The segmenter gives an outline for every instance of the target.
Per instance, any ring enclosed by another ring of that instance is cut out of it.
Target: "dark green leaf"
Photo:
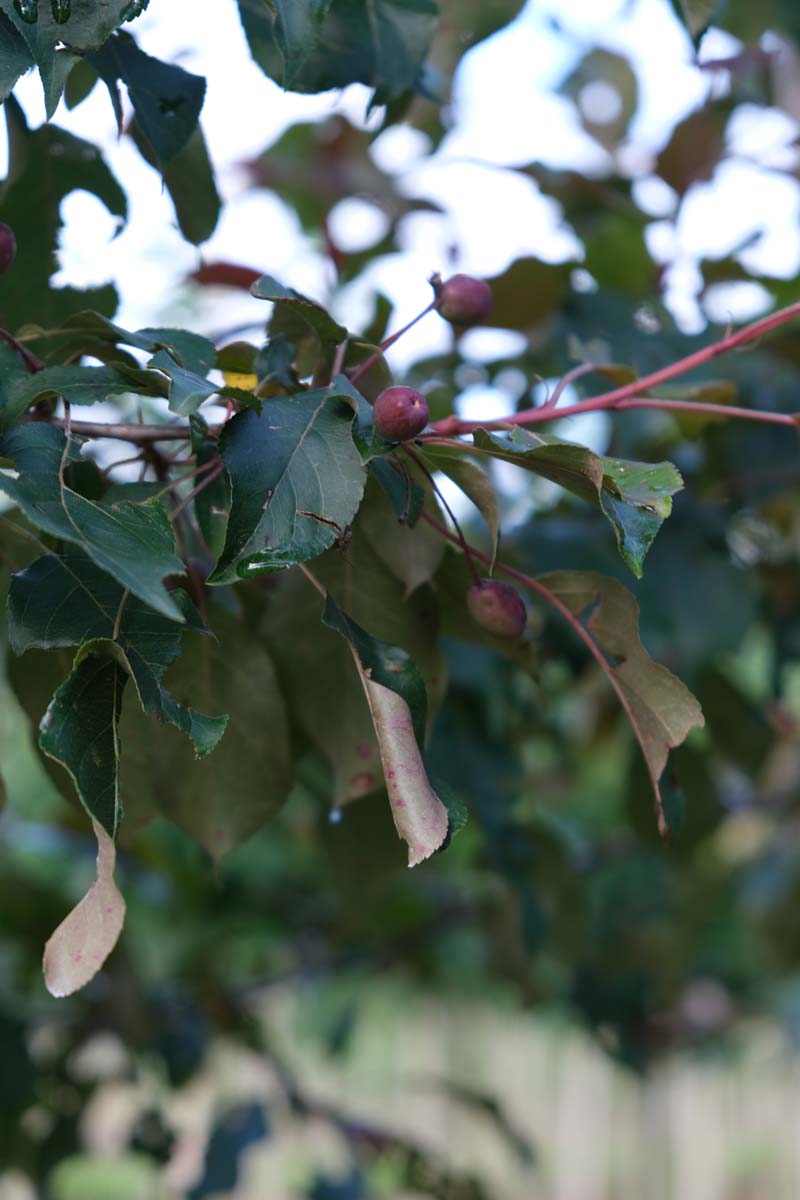
[[[122,588],[80,551],[67,551],[61,555],[46,555],[13,576],[8,601],[9,638],[12,649],[19,654],[30,648],[52,649],[90,642],[100,651],[115,657],[133,678],[144,711],[173,724],[194,740],[198,758],[212,751],[223,734],[227,717],[209,717],[178,705],[160,684],[165,670],[180,652],[182,627],[151,610],[136,597],[126,596]],[[186,593],[176,591],[173,595],[187,619],[188,627],[203,629]]]
[[[183,417],[195,412],[204,401],[217,392],[218,386],[211,383],[206,379],[178,365],[168,351],[162,349],[155,354],[148,364],[149,367],[161,370],[170,378],[169,395],[169,408]]]
[[[0,219],[14,230],[17,241],[17,255],[10,269],[0,277],[0,307],[6,327],[13,331],[27,321],[34,321],[42,326],[59,325],[65,318],[89,305],[110,315],[116,309],[117,297],[113,287],[97,288],[81,291],[71,288],[50,288],[49,281],[56,268],[55,253],[62,222],[60,212],[63,198],[76,189],[87,191],[98,197],[114,216],[125,218],[127,210],[125,195],[110,172],[96,147],[54,126],[45,125],[30,134],[15,116],[10,144],[10,173],[0,200]]]
[[[228,583],[243,575],[281,569],[314,557],[330,547],[343,534],[359,507],[367,476],[352,437],[353,409],[349,401],[330,388],[268,400],[260,414],[244,410],[225,425],[218,449],[231,477],[232,499],[225,548],[209,583]]]
[[[42,3],[33,22],[24,20],[15,7],[14,0],[0,0],[0,8],[14,25],[28,46],[33,61],[40,69],[47,96],[47,81],[53,78],[56,47],[64,44],[76,53],[95,49],[103,44],[113,31],[124,19],[128,0],[108,0],[100,5],[94,0],[71,0],[69,16],[66,20],[58,20],[50,4]],[[51,94],[47,103],[54,109],[58,99]]]
[[[121,728],[125,752],[122,762],[123,792],[130,816],[139,820],[160,812],[190,831],[216,860],[239,845],[275,814],[287,797],[291,781],[291,764],[285,707],[270,658],[242,621],[217,611],[210,623],[216,638],[191,638],[167,675],[167,685],[179,703],[226,710],[230,716],[226,734],[213,754],[197,763],[185,739],[166,727],[154,738],[151,723],[145,719],[138,706],[126,705]]]
[[[118,726],[127,674],[113,659],[101,654],[90,654],[80,662],[57,691],[41,722],[40,746],[47,755],[65,767],[72,779],[81,801],[89,814],[99,822],[111,837],[115,837],[122,814],[118,773],[120,750]]]
[[[370,463],[370,471],[376,478],[386,494],[398,520],[414,528],[422,512],[425,499],[425,493],[421,486],[411,478],[407,469],[404,473],[393,459],[382,457],[373,459]]]
[[[277,5],[260,0],[238,0],[240,15],[254,59],[264,71],[283,86],[299,92],[318,92],[359,82],[375,88],[377,103],[387,103],[413,88],[417,82],[436,27],[437,7],[435,0],[345,0],[279,0]],[[305,35],[311,39],[307,49],[302,45]]]
[[[262,276],[251,288],[252,294],[257,298],[275,302],[276,306],[286,306],[292,315],[302,320],[323,343],[338,344],[347,337],[347,330],[333,319],[321,305],[290,288],[286,288],[271,276]]]
[[[44,397],[56,395],[72,405],[91,405],[131,391],[131,384],[112,367],[53,366],[23,378],[18,378],[5,398],[0,396],[0,433],[9,430],[31,406]]]
[[[200,245],[211,236],[219,218],[221,202],[202,130],[198,124],[186,144],[164,168],[161,175],[172,200],[181,233],[191,244]],[[153,154],[137,123],[133,120],[127,129],[146,161],[157,167]]]
[[[0,9],[0,101],[5,100],[12,90],[19,77],[35,65],[33,57],[25,40],[5,14]]]
[[[113,93],[119,79],[126,84],[139,128],[151,146],[158,164],[163,168],[184,148],[196,127],[205,96],[206,80],[192,74],[173,64],[167,64],[143,52],[128,33],[119,33],[110,37],[100,50],[88,56],[90,62]]]
[[[175,553],[173,532],[162,505],[156,500],[136,505],[127,501],[112,505],[90,501],[60,483],[59,473],[63,463],[79,461],[74,444],[65,455],[66,439],[59,429],[43,423],[32,423],[14,429],[0,440],[0,455],[14,461],[18,478],[0,474],[0,490],[10,497],[36,526],[53,535],[80,546],[98,566],[164,616],[182,622],[183,617],[161,581],[167,576],[182,573],[183,565]]]
[[[223,470],[212,482],[207,484],[194,499],[194,511],[202,537],[214,558],[218,558],[224,548],[227,525],[231,504],[231,490],[230,479],[227,471]],[[197,467],[203,466],[219,456],[216,443],[207,441],[203,443],[197,452]]]
[[[672,463],[645,464],[599,456],[584,447],[515,427],[510,433],[496,434],[475,430],[475,446],[487,453],[518,465],[551,480],[599,508],[614,527],[621,556],[636,576],[641,576],[645,556],[663,522],[671,511],[671,496],[684,486],[680,475]]]

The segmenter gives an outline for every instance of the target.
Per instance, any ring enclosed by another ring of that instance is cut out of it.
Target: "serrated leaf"
[[[217,610],[208,620],[215,638],[189,638],[181,655],[167,672],[166,683],[180,703],[223,709],[231,715],[226,732],[213,754],[197,763],[186,740],[166,726],[154,738],[151,725],[138,706],[125,705],[121,729],[125,751],[122,761],[122,787],[129,818],[137,822],[159,813],[172,819],[194,835],[216,861],[243,842],[275,814],[287,798],[291,783],[291,759],[285,706],[270,657],[243,622]]]
[[[645,464],[599,456],[585,447],[515,427],[510,433],[494,434],[479,429],[474,432],[475,445],[479,450],[532,471],[556,483],[600,509],[614,527],[620,554],[635,576],[641,577],[645,556],[664,520],[671,513],[671,496],[684,486],[680,474],[671,463]]]
[[[116,836],[122,813],[118,774],[120,750],[118,728],[123,692],[128,676],[115,660],[103,654],[90,654],[79,662],[65,681],[56,691],[41,722],[39,743],[42,751],[68,771],[80,799],[90,816],[102,826],[112,838]]]
[[[114,880],[116,856],[114,842],[100,823],[92,821],[98,847],[96,879],[84,897],[57,928],[44,947],[43,968],[45,984],[51,995],[61,998],[70,995],[84,987],[100,969],[116,944],[124,923],[125,904]]]
[[[425,686],[413,662],[404,651],[374,638],[349,618],[328,596],[322,622],[343,636],[350,646],[369,706],[378,742],[393,819],[399,835],[408,844],[408,866],[415,866],[433,854],[448,837],[448,811],[430,785],[420,751],[425,729],[426,697]]]
[[[0,455],[12,460],[18,473],[17,478],[0,473],[0,491],[6,494],[38,528],[81,547],[97,565],[162,615],[181,623],[184,618],[162,583],[165,576],[182,573],[183,565],[175,552],[173,531],[162,505],[157,500],[136,505],[129,502],[114,504],[92,502],[60,483],[59,474],[63,458],[66,463],[79,461],[74,442],[65,455],[66,439],[59,429],[43,423],[32,423],[18,427],[0,439]]]
[[[670,750],[681,744],[692,728],[703,726],[704,720],[700,705],[686,686],[665,668],[652,660],[642,645],[639,634],[639,609],[635,598],[618,581],[593,573],[564,571],[540,576],[538,581],[576,617],[598,650],[606,671],[624,706],[644,755],[655,796],[660,823],[664,829],[659,783]]]
[[[227,423],[219,439],[219,452],[230,475],[232,500],[224,551],[208,582],[216,584],[233,582],[239,576],[280,569],[314,557],[330,547],[343,534],[359,507],[367,475],[352,437],[353,409],[350,401],[329,388],[267,400],[261,413],[244,410]]]
[[[112,367],[53,366],[17,379],[6,396],[0,396],[0,433],[9,430],[30,407],[42,398],[53,395],[61,396],[65,402],[75,405],[89,405],[131,392],[131,383]]]
[[[251,294],[257,298],[273,302],[279,307],[285,307],[296,318],[300,319],[319,339],[322,343],[337,344],[343,341],[347,336],[347,330],[332,318],[319,303],[281,284],[271,276],[261,276],[251,287]]]
[[[296,91],[311,93],[362,83],[375,88],[377,104],[393,100],[415,87],[435,31],[438,11],[435,0],[350,0],[279,0],[277,6],[258,0],[238,0],[240,16],[253,57],[264,72],[283,86]],[[304,54],[299,44],[299,31],[305,26],[311,37],[310,53]]]
[[[58,20],[51,4],[42,3],[33,21],[27,21],[18,13],[13,0],[0,0],[0,8],[25,41],[34,62],[40,69],[48,103],[54,109],[60,95],[49,94],[45,80],[52,81],[57,47],[64,45],[76,53],[93,50],[101,46],[125,17],[128,0],[108,0],[100,5],[94,0],[71,0],[67,20]]]
[[[31,648],[52,649],[82,644],[116,657],[133,679],[143,710],[178,727],[194,741],[198,758],[212,751],[226,729],[227,717],[209,717],[177,704],[161,684],[164,673],[180,652],[183,627],[159,615],[135,597],[126,595],[121,587],[79,550],[43,556],[12,577],[8,600],[9,643],[17,655]],[[179,591],[172,594],[185,616],[186,627],[203,631],[202,624],[186,593]]]
[[[11,92],[18,79],[36,64],[25,40],[6,15],[0,9],[0,101],[4,101]]]
[[[72,313],[89,306],[111,315],[117,306],[116,290],[111,286],[84,290],[50,287],[50,278],[55,268],[54,258],[61,226],[61,204],[67,195],[78,189],[94,194],[114,216],[124,219],[127,214],[127,199],[95,146],[55,126],[45,125],[31,133],[25,128],[17,112],[11,119],[10,156],[9,174],[0,197],[0,219],[14,230],[17,242],[17,255],[9,270],[0,277],[0,307],[6,327],[13,331],[28,321],[55,326]]]
[[[169,327],[147,327],[134,331],[126,330],[99,313],[89,310],[83,310],[66,318],[58,328],[53,330],[41,329],[42,334],[60,358],[74,358],[83,353],[90,353],[105,360],[109,353],[109,348],[126,345],[152,353],[162,349],[168,351],[177,364],[203,376],[215,366],[216,350],[213,343],[206,337],[186,330]],[[153,381],[162,378],[151,373]]]
[[[114,95],[118,79],[126,85],[139,127],[151,146],[158,164],[163,168],[184,148],[196,127],[205,96],[206,82],[204,78],[192,74],[177,65],[165,63],[143,52],[128,33],[117,33],[108,39],[99,51],[88,55],[88,59]]]

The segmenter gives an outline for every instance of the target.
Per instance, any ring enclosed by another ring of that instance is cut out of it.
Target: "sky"
[[[697,302],[699,256],[724,256],[748,238],[758,237],[742,257],[748,267],[782,278],[800,271],[800,186],[775,168],[794,162],[797,124],[783,112],[739,106],[728,127],[728,156],[710,183],[695,185],[681,206],[668,186],[650,174],[652,161],[677,123],[724,83],[724,73],[702,72],[694,63],[693,47],[666,0],[532,0],[511,25],[464,56],[453,82],[452,128],[432,157],[425,136],[404,126],[388,130],[374,142],[374,158],[408,193],[438,201],[445,213],[411,213],[400,226],[400,253],[376,259],[357,283],[333,295],[335,281],[325,253],[302,234],[295,216],[270,192],[249,189],[241,163],[269,146],[293,123],[340,112],[363,126],[370,93],[360,86],[311,98],[284,93],[251,62],[233,0],[217,0],[212,21],[197,22],[197,0],[153,0],[147,12],[130,27],[144,50],[208,77],[202,123],[226,204],[218,229],[202,249],[203,260],[228,259],[253,266],[332,306],[352,329],[368,320],[377,288],[394,300],[396,326],[427,304],[431,271],[447,268],[449,247],[457,247],[457,269],[481,275],[496,275],[520,255],[532,254],[552,262],[581,257],[581,246],[553,200],[541,195],[532,180],[503,168],[538,163],[601,174],[612,165],[607,153],[583,131],[576,109],[556,88],[582,56],[597,44],[628,55],[639,82],[639,107],[615,166],[637,177],[636,198],[652,218],[646,233],[653,257],[667,264],[665,300],[686,330],[701,329],[706,319],[750,319],[770,304],[769,293],[752,283],[710,294],[704,311]],[[101,86],[72,113],[61,104],[54,121],[98,143],[132,201],[129,223],[121,233],[98,199],[79,191],[65,200],[58,283],[86,286],[114,279],[122,297],[117,321],[124,326],[182,323],[212,334],[267,316],[263,302],[222,289],[206,289],[200,298],[183,283],[202,255],[179,236],[169,198],[127,138],[118,139],[109,99]],[[332,215],[338,238],[355,250],[380,239],[384,220],[372,205],[354,197]],[[445,323],[433,317],[420,323],[390,354],[397,373],[415,359],[447,348],[450,332]],[[514,348],[513,333],[476,329],[462,343],[468,356],[481,363]],[[509,410],[509,392],[475,386],[460,399],[463,415],[489,417]],[[33,125],[44,118],[39,82],[33,74],[16,91]],[[736,52],[736,40],[716,29],[704,38],[700,57],[711,60]],[[601,87],[580,100],[612,115],[617,97]],[[585,423],[602,440],[602,422]]]

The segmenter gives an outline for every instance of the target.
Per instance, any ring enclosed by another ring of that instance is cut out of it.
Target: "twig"
[[[211,472],[175,507],[170,515],[172,520],[179,517],[190,503],[207,487],[219,477],[223,473],[224,465],[221,460],[215,464],[215,469]]]
[[[173,440],[188,440],[191,436],[189,425],[167,424],[157,425],[119,424],[85,421],[71,421],[71,429],[74,434],[94,438],[109,438],[139,444]],[[63,420],[55,418],[51,423],[64,429],[65,424]],[[216,436],[217,431],[209,429],[210,436]]]
[[[798,422],[793,414],[769,413],[720,405],[704,405],[700,402],[660,400],[642,397],[641,393],[665,383],[713,360],[723,354],[754,341],[800,316],[800,302],[796,302],[669,365],[620,387],[556,411],[549,407],[526,410],[495,421],[464,421],[454,414],[434,423],[431,428],[438,434],[466,434],[477,428],[495,429],[507,426],[527,426],[588,412],[638,407],[713,413],[717,415],[797,426]]]
[[[350,382],[354,384],[378,361],[385,351],[397,341],[429,312],[436,308],[439,300],[435,297],[430,304],[402,328],[383,341],[377,350],[360,365],[356,369],[350,377]]]

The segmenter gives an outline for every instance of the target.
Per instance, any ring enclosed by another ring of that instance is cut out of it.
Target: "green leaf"
[[[156,738],[138,706],[126,705],[121,728],[125,752],[122,762],[122,786],[129,817],[137,821],[161,812],[194,835],[216,860],[242,843],[275,814],[287,798],[291,782],[291,761],[286,711],[270,656],[242,620],[217,611],[210,622],[215,638],[189,638],[181,656],[169,669],[166,683],[179,702],[223,709],[231,715],[226,733],[213,754],[197,763],[186,740],[166,726]]]
[[[353,519],[362,497],[367,475],[352,437],[353,410],[350,401],[329,388],[268,400],[260,414],[244,410],[226,424],[219,441],[219,451],[231,479],[232,500],[225,547],[209,583],[230,583],[240,576],[279,569],[313,558],[333,545]]]
[[[224,547],[228,520],[231,504],[231,490],[230,477],[225,469],[213,481],[207,484],[194,499],[194,510],[200,532],[205,543],[214,558],[218,558]],[[215,442],[205,441],[197,451],[197,466],[201,467],[218,457],[218,449]]]
[[[344,640],[320,622],[323,605],[318,592],[300,571],[291,570],[272,580],[259,630],[276,664],[293,722],[330,762],[334,775],[334,807],[339,807],[383,787],[383,779],[379,750],[363,687],[353,667],[351,652]],[[444,693],[446,669],[437,640],[437,612],[429,589],[421,588],[405,599],[402,584],[379,557],[360,527],[359,515],[345,557],[335,548],[316,560],[312,569],[317,580],[340,606],[346,605],[353,620],[385,642],[400,647],[414,660],[426,684],[429,727],[435,707]]]
[[[357,82],[375,88],[377,104],[389,102],[415,87],[436,29],[438,10],[435,0],[345,0],[277,0],[277,4],[259,0],[238,0],[240,15],[252,55],[264,72],[288,89],[309,93],[344,87]],[[309,38],[309,44],[303,45],[303,37]]]
[[[15,27],[27,45],[34,63],[39,67],[47,96],[46,80],[52,79],[57,46],[64,45],[77,54],[100,47],[124,19],[129,0],[112,0],[99,4],[94,0],[71,0],[70,15],[66,21],[57,21],[50,5],[43,3],[39,5],[38,18],[31,22],[24,20],[17,11],[12,0],[0,0],[0,8]],[[51,94],[47,101],[54,111],[58,98]]]
[[[198,758],[213,750],[225,730],[227,717],[209,717],[177,704],[161,684],[163,674],[180,652],[183,627],[156,613],[136,597],[126,596],[124,589],[79,550],[69,550],[60,555],[45,555],[12,577],[8,600],[9,643],[17,655],[31,648],[53,649],[86,643],[114,657],[132,677],[144,711],[175,725],[194,741]],[[204,629],[185,592],[172,593],[185,616],[189,628]]]
[[[11,92],[18,79],[36,64],[25,40],[5,14],[0,9],[0,101],[4,101]]]
[[[197,374],[178,365],[168,350],[160,349],[149,362],[148,366],[163,371],[170,379],[168,400],[170,409],[183,417],[195,412],[205,400],[218,391],[218,386]]]
[[[434,577],[446,551],[447,544],[444,538],[425,521],[420,521],[412,527],[397,518],[387,494],[372,480],[367,487],[358,517],[359,524],[375,551],[392,573],[403,583],[406,597]],[[431,486],[426,481],[423,490],[423,510],[441,523],[442,515]]]
[[[131,392],[131,383],[111,367],[54,366],[16,380],[6,397],[0,396],[0,433],[9,430],[31,406],[44,397],[56,395],[72,405],[89,405]]]
[[[383,489],[391,505],[397,519],[413,530],[421,515],[425,500],[425,493],[422,487],[410,477],[408,470],[404,473],[395,461],[384,457],[375,459],[370,462],[370,473],[376,478]]]
[[[597,649],[605,670],[624,707],[644,755],[655,797],[660,824],[663,820],[659,782],[670,750],[683,742],[691,729],[704,724],[703,714],[696,699],[680,680],[650,658],[641,643],[639,633],[639,608],[635,599],[618,581],[593,573],[563,571],[540,576],[538,581],[577,618]]]
[[[137,348],[152,354],[161,349],[168,351],[177,364],[202,376],[215,366],[216,348],[208,338],[186,330],[167,327],[148,327],[135,331],[126,330],[93,310],[84,310],[70,316],[55,330],[42,329],[42,334],[61,358],[74,358],[83,353],[90,353],[97,357],[109,355],[109,350],[121,344]],[[152,375],[153,380],[160,380],[160,376]],[[160,391],[153,394],[165,394]]]
[[[719,0],[672,0],[672,5],[676,13],[688,30],[696,47],[711,23],[713,18],[719,7]]]
[[[29,320],[44,326],[57,326],[67,317],[88,305],[110,315],[117,306],[116,292],[112,286],[81,291],[73,288],[51,288],[49,280],[56,267],[55,254],[62,222],[60,213],[63,199],[75,189],[88,191],[102,201],[113,215],[124,219],[127,212],[126,198],[95,146],[54,126],[45,125],[31,133],[14,116],[10,143],[10,170],[0,201],[0,219],[14,230],[17,241],[17,255],[10,269],[0,277],[0,307],[6,327],[13,331]]]
[[[369,706],[377,737],[392,814],[398,833],[408,846],[408,865],[413,866],[425,860],[441,846],[447,837],[449,824],[448,811],[430,785],[420,751],[425,729],[426,692],[424,683],[414,663],[402,649],[377,640],[350,619],[328,596],[322,622],[340,634],[349,643]]]
[[[191,244],[200,245],[210,237],[216,227],[221,209],[221,202],[201,126],[197,125],[187,143],[160,172],[172,200],[181,233]],[[145,160],[154,167],[158,166],[148,142],[135,120],[129,124],[128,132]]]
[[[100,50],[87,57],[114,95],[118,79],[124,82],[128,90],[139,128],[148,141],[159,165],[163,168],[185,147],[197,125],[206,90],[206,80],[172,64],[167,64],[143,52],[128,33],[118,33],[109,38]]]
[[[62,464],[80,461],[73,444],[67,454],[65,437],[59,429],[43,423],[32,423],[15,429],[0,439],[0,455],[14,461],[18,478],[0,474],[0,488],[38,528],[81,547],[97,565],[162,615],[177,621],[185,619],[161,582],[166,576],[183,573],[183,564],[175,553],[172,528],[160,502],[104,504],[90,501],[60,482],[59,475]]]
[[[475,446],[484,452],[520,466],[551,480],[600,509],[614,527],[621,556],[636,577],[641,577],[645,556],[662,524],[671,511],[671,496],[684,486],[680,474],[671,463],[644,464],[600,456],[584,447],[516,427],[510,433],[494,434],[481,429],[474,431]]]
[[[40,724],[40,746],[43,751],[68,771],[80,799],[90,816],[104,828],[111,838],[115,838],[122,814],[118,772],[120,751],[118,728],[123,692],[128,676],[115,660],[103,654],[92,653],[80,660],[67,679],[57,690]]]
[[[80,902],[61,923],[48,940],[43,954],[43,971],[46,986],[51,995],[60,998],[80,990],[93,978],[115,946],[123,926],[125,914],[125,904],[114,880],[116,853],[114,842],[100,823],[93,819],[93,827],[98,845],[96,880]]]
[[[256,298],[274,302],[278,308],[286,308],[293,317],[302,321],[323,343],[338,344],[347,337],[347,330],[333,319],[321,305],[290,288],[285,287],[271,276],[263,276],[251,286],[251,292]]]

